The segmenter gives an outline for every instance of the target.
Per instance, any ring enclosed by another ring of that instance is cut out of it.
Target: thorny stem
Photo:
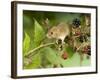
[[[27,53],[28,54],[24,56],[27,57],[29,58],[36,54],[37,53],[32,53],[40,49],[41,48],[55,44],[56,43],[49,43],[47,44],[42,44],[39,46],[31,50]]]
[[[82,43],[77,49],[77,51],[82,47],[85,45],[89,44],[87,43]]]

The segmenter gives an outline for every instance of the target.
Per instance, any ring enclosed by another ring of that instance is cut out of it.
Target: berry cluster
[[[81,21],[80,20],[76,18],[77,19],[74,19],[72,24],[74,25],[73,28],[77,28],[81,25]]]

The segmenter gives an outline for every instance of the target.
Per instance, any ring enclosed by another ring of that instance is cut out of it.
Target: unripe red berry
[[[65,52],[62,54],[62,58],[65,60],[68,58],[68,54]]]
[[[80,35],[80,31],[75,32],[75,35],[78,36]]]

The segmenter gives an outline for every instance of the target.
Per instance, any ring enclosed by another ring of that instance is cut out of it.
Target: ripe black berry
[[[91,47],[89,46],[87,46],[88,51],[87,52],[88,55],[91,55]]]
[[[80,43],[81,42],[85,42],[84,41],[86,42],[87,41],[87,37],[85,35],[81,35],[79,38]]]
[[[89,55],[91,55],[91,50],[90,50],[86,53]]]
[[[81,21],[80,20],[76,18],[77,19],[74,19],[72,24],[74,25],[73,28],[77,28],[81,25]]]
[[[84,41],[84,37],[82,36],[80,36],[79,39],[80,42],[83,42]]]

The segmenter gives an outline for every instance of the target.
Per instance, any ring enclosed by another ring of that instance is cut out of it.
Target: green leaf
[[[92,57],[88,56],[89,58],[87,60],[87,54],[84,54],[83,61],[82,62],[82,66],[87,66],[91,65],[91,58]]]
[[[34,45],[33,43],[34,47],[34,48],[40,45],[41,41],[44,39],[45,35],[45,33],[41,25],[34,19]]]
[[[69,58],[71,58],[73,56],[74,52],[74,50],[69,46],[67,47],[65,48],[67,49],[65,49],[68,54]]]
[[[26,32],[25,33],[25,38],[23,44],[23,51],[24,55],[26,55],[29,49],[30,45],[30,38]]]
[[[34,23],[32,22],[34,22],[32,17],[28,15],[24,14],[23,17],[23,31],[24,29],[23,34],[24,32],[25,31],[30,37],[31,42],[33,39],[34,25],[33,27]]]
[[[47,60],[48,61],[52,64],[59,64],[60,62],[59,55],[56,54],[59,54],[57,51],[49,47],[44,47],[46,48],[42,49],[42,54],[45,54],[45,57]]]

